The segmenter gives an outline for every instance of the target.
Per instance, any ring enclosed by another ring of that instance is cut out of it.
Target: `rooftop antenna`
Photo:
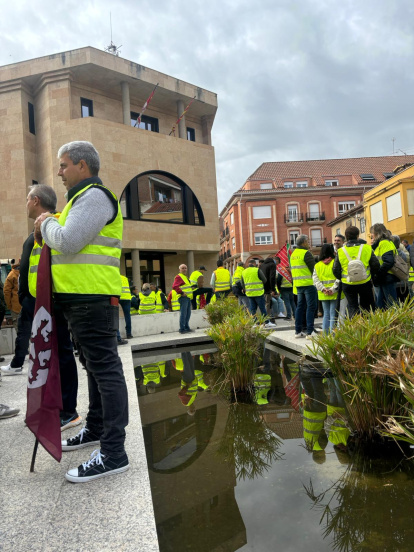
[[[120,52],[120,48],[122,45],[118,47],[113,43],[112,38],[112,30],[111,11],[110,13],[110,24],[111,40],[110,45],[105,48],[105,51],[109,53],[118,57]]]

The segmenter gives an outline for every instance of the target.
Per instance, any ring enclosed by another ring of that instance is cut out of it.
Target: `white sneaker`
[[[1,369],[2,374],[6,376],[18,375],[23,373],[23,368],[21,367],[17,367],[15,368],[11,367],[11,364],[6,365],[8,366],[2,366]]]
[[[286,315],[284,313],[280,312],[278,316],[278,318],[286,318]]]
[[[314,331],[310,334],[306,335],[306,339],[310,340],[319,335],[317,332]]]
[[[270,321],[269,321],[265,323],[265,328],[276,328],[277,326],[276,324]]]
[[[306,334],[302,332],[298,332],[300,333],[295,333],[295,338],[305,338],[306,336]]]

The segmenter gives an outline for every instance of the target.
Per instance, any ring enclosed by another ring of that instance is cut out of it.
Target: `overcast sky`
[[[110,43],[109,15],[112,11],[113,42],[121,47],[122,57],[197,85],[217,93],[219,107],[213,129],[213,142],[216,152],[219,209],[262,162],[388,155],[398,150],[414,154],[414,0],[208,0],[159,0],[77,1],[53,2],[49,0],[8,2],[0,0],[1,65],[86,46],[102,49]]]

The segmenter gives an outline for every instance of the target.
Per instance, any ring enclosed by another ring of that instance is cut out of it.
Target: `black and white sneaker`
[[[125,452],[120,458],[115,458],[102,454],[98,448],[92,454],[89,460],[78,467],[70,470],[65,475],[67,480],[74,483],[81,483],[90,481],[98,478],[121,473],[129,469],[129,461]]]
[[[69,451],[78,449],[83,448],[89,446],[95,446],[100,444],[100,438],[94,434],[86,427],[83,427],[77,435],[68,439],[62,441],[62,451]]]

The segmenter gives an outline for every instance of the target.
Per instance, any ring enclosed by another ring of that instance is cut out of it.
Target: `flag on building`
[[[175,132],[176,126],[182,119],[189,109],[194,100],[195,100],[196,96],[195,96],[190,102],[184,110],[183,112],[177,120],[175,124],[173,126],[169,134],[169,135],[173,134],[175,137]]]
[[[276,266],[276,270],[287,280],[292,283],[292,277],[290,271],[286,269],[290,266],[290,244],[285,244],[274,256],[280,258],[280,263]]]
[[[31,337],[28,378],[26,424],[42,445],[57,461],[61,461],[62,453],[61,443],[60,412],[62,405],[58,352],[58,347],[55,323],[53,315],[52,303],[51,255],[49,246],[44,245],[41,253],[37,275],[37,294]]]
[[[143,113],[144,113],[152,99],[154,95],[159,83],[157,83],[150,95],[144,104],[140,113],[135,124],[134,123],[134,127],[139,127]]]

